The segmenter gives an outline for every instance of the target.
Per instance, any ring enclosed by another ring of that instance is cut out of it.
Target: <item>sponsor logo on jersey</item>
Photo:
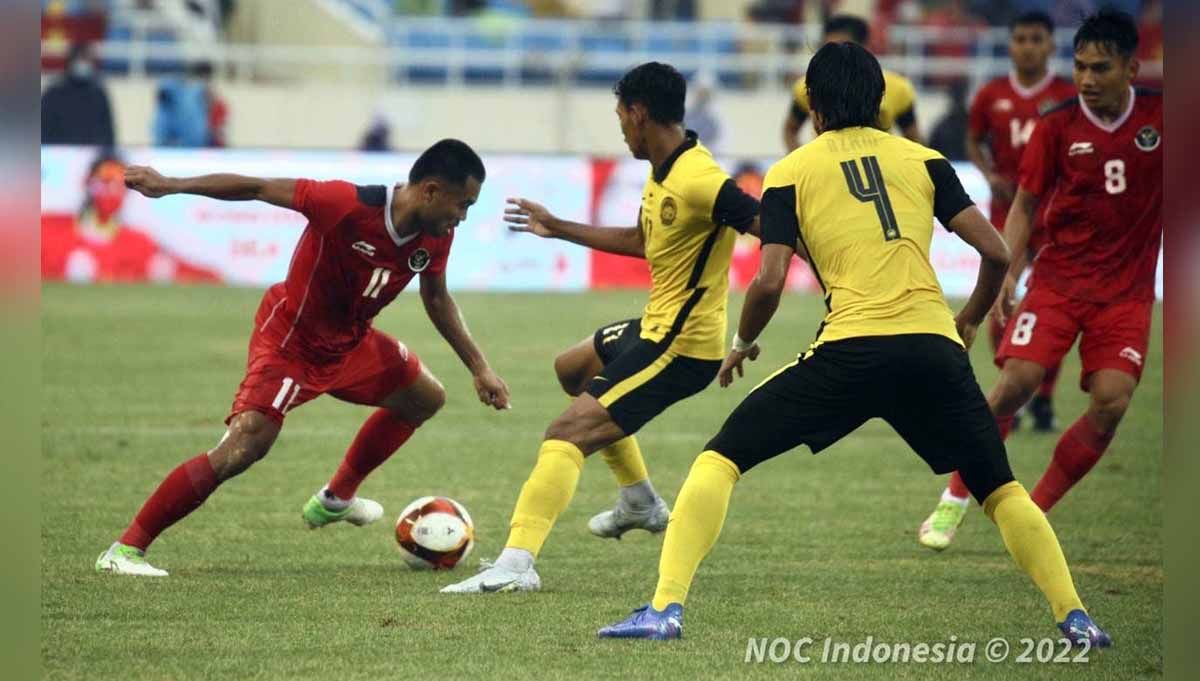
[[[431,258],[429,252],[423,248],[419,248],[409,256],[408,263],[411,271],[416,272],[421,272],[429,265]]]
[[[1070,145],[1068,152],[1068,156],[1073,156],[1094,153],[1094,148],[1092,142],[1075,142]]]
[[[660,219],[663,225],[670,226],[675,221],[677,214],[677,207],[673,198],[669,196],[663,199],[660,212]]]
[[[376,253],[376,247],[364,241],[358,241],[353,244],[352,248],[372,258]]]
[[[1012,100],[1007,98],[997,99],[994,105],[995,110],[1003,112],[1013,110],[1014,106]]]
[[[1161,143],[1161,134],[1152,126],[1148,125],[1141,128],[1135,136],[1135,143],[1137,147],[1143,151],[1148,152],[1152,151],[1158,147]]]
[[[1119,356],[1130,361],[1139,366],[1142,366],[1143,362],[1143,358],[1140,352],[1131,347],[1125,347],[1120,351]]]

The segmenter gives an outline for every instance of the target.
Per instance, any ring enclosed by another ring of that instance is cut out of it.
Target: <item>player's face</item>
[[[124,168],[117,162],[106,162],[101,164],[87,182],[87,191],[97,215],[101,220],[106,222],[120,210],[126,195],[126,188],[124,184]]]
[[[616,110],[624,140],[635,159],[644,160],[648,158],[642,133],[643,124],[645,116],[644,109],[636,104],[627,108],[618,100]]]
[[[446,235],[466,218],[469,208],[477,201],[481,188],[480,182],[473,177],[468,177],[465,183],[461,186],[438,179],[430,179],[422,189],[427,203],[421,214],[422,231],[440,237]]]
[[[1041,24],[1018,25],[1014,28],[1010,37],[1009,48],[1009,55],[1017,72],[1028,73],[1043,71],[1047,68],[1048,61],[1054,48],[1052,35]]]
[[[1076,87],[1087,106],[1094,111],[1115,111],[1137,74],[1138,64],[1136,59],[1123,57],[1115,52],[1111,52],[1094,43],[1085,43],[1074,54],[1074,80]]]

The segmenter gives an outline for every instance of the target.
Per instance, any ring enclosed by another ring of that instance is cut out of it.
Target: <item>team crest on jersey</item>
[[[1152,151],[1158,147],[1161,143],[1161,134],[1152,126],[1147,125],[1141,128],[1135,136],[1135,143],[1137,147],[1143,151],[1148,152]]]
[[[677,214],[677,206],[673,198],[668,196],[662,202],[660,213],[660,220],[664,226],[670,226],[675,221]]]
[[[429,264],[431,259],[428,251],[423,248],[419,248],[409,256],[408,263],[411,271],[416,272],[422,272]]]

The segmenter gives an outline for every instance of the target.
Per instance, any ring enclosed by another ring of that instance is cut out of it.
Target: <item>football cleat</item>
[[[619,502],[612,510],[602,512],[592,517],[588,523],[588,528],[591,533],[599,537],[620,539],[623,534],[634,529],[643,529],[653,533],[660,533],[666,529],[670,515],[670,509],[661,497],[657,497],[655,503],[649,510],[640,513],[631,511]]]
[[[1028,413],[1032,416],[1033,422],[1032,428],[1036,432],[1047,433],[1057,431],[1057,426],[1053,406],[1050,399],[1041,395],[1037,395],[1031,401],[1028,406]]]
[[[355,497],[345,509],[338,511],[328,509],[322,502],[318,493],[310,498],[305,504],[302,510],[302,516],[309,529],[317,529],[334,522],[345,521],[356,526],[365,526],[378,520],[383,516],[384,510],[381,504],[372,500],[359,497]]]
[[[439,593],[486,593],[531,592],[540,590],[540,577],[532,566],[523,571],[512,570],[488,561],[481,560],[481,571],[474,576],[462,581],[442,588]]]
[[[948,501],[940,501],[934,512],[920,525],[918,533],[918,540],[921,545],[934,550],[941,551],[949,546],[965,517],[967,505]]]
[[[1093,647],[1100,648],[1106,648],[1112,646],[1112,639],[1107,633],[1100,629],[1085,611],[1080,609],[1076,609],[1069,612],[1064,621],[1057,625],[1059,629],[1068,640],[1075,646],[1080,646],[1087,642]]]
[[[99,556],[95,564],[96,572],[107,572],[111,573],[138,576],[165,577],[169,575],[167,571],[153,567],[146,561],[144,551],[118,542],[113,544],[103,553]]]
[[[632,638],[658,640],[682,639],[683,623],[683,606],[677,603],[671,603],[662,611],[655,610],[651,604],[644,605],[634,610],[632,614],[623,621],[601,628],[598,632],[599,638]]]

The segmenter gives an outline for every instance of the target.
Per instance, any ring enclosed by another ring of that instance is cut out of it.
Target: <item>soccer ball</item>
[[[395,532],[397,544],[403,559],[413,569],[445,570],[453,568],[470,553],[474,546],[474,525],[465,507],[452,499],[445,497],[426,496],[413,501],[402,512],[397,521]]]

